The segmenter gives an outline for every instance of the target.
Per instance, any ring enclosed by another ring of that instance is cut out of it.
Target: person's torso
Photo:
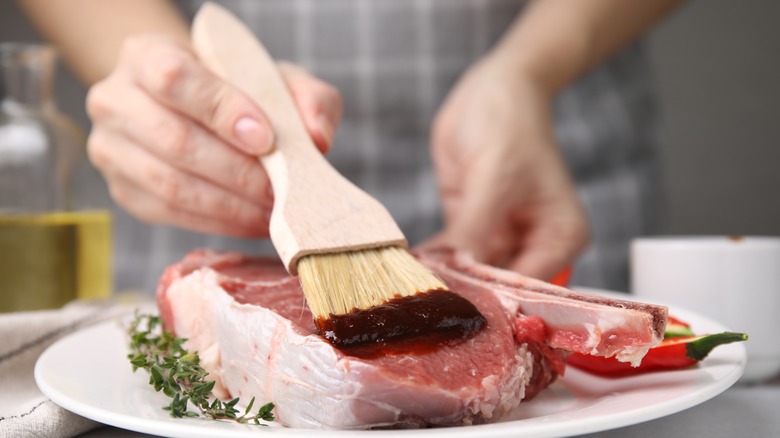
[[[385,205],[414,245],[442,228],[440,206],[428,146],[430,126],[437,109],[463,72],[490,49],[517,17],[526,3],[522,0],[224,0],[219,2],[237,14],[256,33],[273,57],[299,64],[337,88],[344,98],[344,116],[328,158],[338,170]],[[560,95],[555,104],[556,131],[567,161],[578,180],[596,177],[610,167],[642,155],[646,145],[637,139],[635,127],[650,112],[647,72],[638,46],[588,75]],[[167,227],[151,227],[122,216],[118,225],[132,231],[119,234],[118,245],[135,250],[131,264],[130,255],[119,253],[119,265],[144,264],[156,276],[160,265],[174,261],[190,249],[202,246],[265,253],[273,251],[269,243],[204,235]],[[179,0],[179,7],[192,18],[203,0]],[[134,276],[120,272],[120,286]]]

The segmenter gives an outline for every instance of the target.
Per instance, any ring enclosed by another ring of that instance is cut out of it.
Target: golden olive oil
[[[0,312],[54,308],[59,307],[74,299],[90,299],[108,297],[112,292],[111,267],[111,214],[107,211],[80,211],[76,212],[62,212],[34,215],[0,215]]]

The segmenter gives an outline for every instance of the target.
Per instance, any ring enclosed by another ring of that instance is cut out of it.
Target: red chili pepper
[[[668,316],[667,321],[666,329],[664,335],[665,339],[681,337],[688,336],[693,336],[695,335],[690,326],[690,324],[672,316]]]
[[[683,326],[686,327],[690,328],[690,324],[680,319],[670,315],[667,318],[667,329],[670,324]]]
[[[747,334],[728,332],[697,336],[683,336],[668,338],[655,347],[651,348],[643,358],[641,364],[635,368],[626,362],[620,362],[613,357],[609,358],[572,353],[567,359],[568,364],[592,373],[608,377],[620,377],[638,374],[649,371],[675,369],[686,367],[697,363],[706,357],[717,346],[734,342],[744,341],[748,339]]]
[[[565,267],[550,279],[549,283],[559,286],[563,286],[564,287],[568,286],[571,275],[572,275],[573,267],[570,265]]]

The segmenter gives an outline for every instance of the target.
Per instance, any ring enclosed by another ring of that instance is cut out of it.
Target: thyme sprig
[[[260,420],[268,422],[274,421],[273,403],[268,403],[259,408],[254,415],[250,414],[255,401],[253,396],[242,415],[236,406],[239,402],[239,398],[224,402],[211,395],[215,382],[206,380],[208,373],[199,364],[199,354],[189,352],[182,346],[186,339],[174,337],[169,331],[162,330],[160,317],[150,315],[136,314],[128,329],[131,352],[128,356],[134,372],[139,368],[147,371],[150,376],[149,382],[157,392],[161,391],[172,399],[171,403],[163,408],[176,418],[200,416],[217,420],[229,420],[244,424],[251,422],[261,425]],[[193,405],[198,412],[187,409],[189,404]]]

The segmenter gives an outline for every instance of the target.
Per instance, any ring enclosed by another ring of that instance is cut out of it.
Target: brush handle
[[[265,112],[273,127],[276,141],[274,152],[260,158],[272,184],[275,200],[270,222],[270,236],[279,255],[290,273],[297,274],[296,264],[300,257],[311,254],[331,253],[387,246],[406,246],[405,238],[385,207],[339,174],[319,152],[308,134],[292,97],[274,61],[248,28],[236,17],[220,6],[207,2],[199,10],[194,20],[191,31],[194,48],[201,61],[218,76],[238,87],[255,101]]]

